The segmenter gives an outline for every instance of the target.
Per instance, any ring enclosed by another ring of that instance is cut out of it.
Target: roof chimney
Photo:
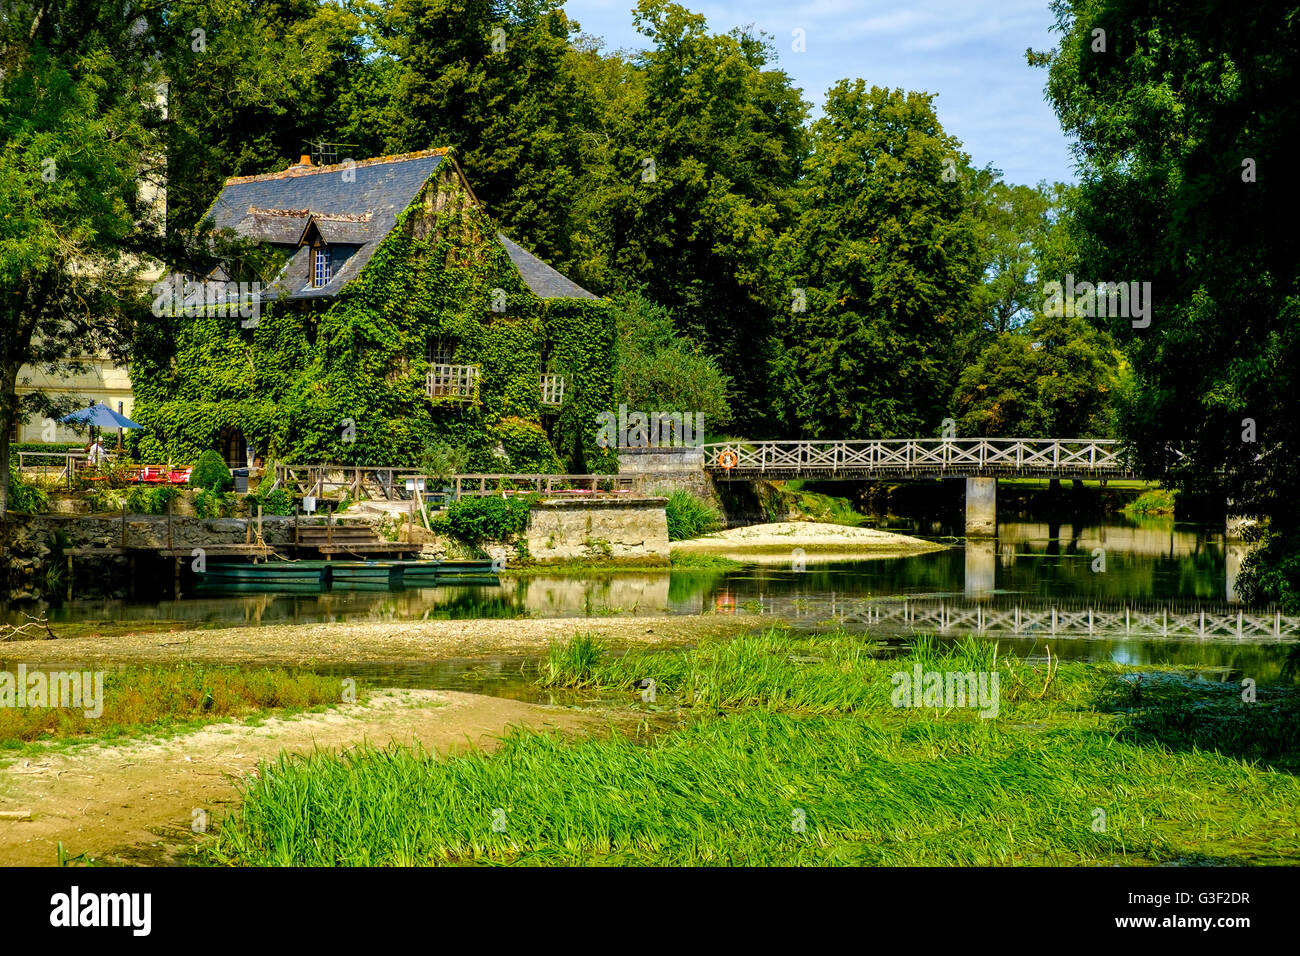
[[[298,165],[303,166],[311,166],[312,164],[310,154],[302,154]]]

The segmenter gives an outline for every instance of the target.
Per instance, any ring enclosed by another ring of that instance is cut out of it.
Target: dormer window
[[[312,285],[316,288],[321,288],[327,285],[332,277],[330,251],[327,246],[315,246],[314,251],[314,264],[312,276]]]

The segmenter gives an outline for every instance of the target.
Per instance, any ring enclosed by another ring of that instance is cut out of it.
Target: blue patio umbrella
[[[102,402],[74,412],[59,419],[61,423],[93,425],[97,427],[137,429],[144,427],[115,411]]]

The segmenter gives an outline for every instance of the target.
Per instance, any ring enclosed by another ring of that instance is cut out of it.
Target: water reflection
[[[766,564],[737,570],[568,574],[504,577],[497,585],[473,584],[394,591],[337,590],[325,593],[209,594],[148,604],[125,601],[76,601],[48,611],[52,622],[92,621],[133,626],[183,627],[386,620],[686,614],[759,615],[806,625],[835,622],[896,637],[926,631],[954,637],[973,632],[1031,645],[1045,641],[1085,656],[1144,660],[1151,646],[1282,644],[1300,637],[1300,620],[1227,604],[1225,586],[1236,570],[1220,527],[1158,521],[1097,523],[1003,522],[997,537],[914,557],[821,563],[811,554],[802,572],[790,564]],[[909,530],[941,536],[951,529],[929,525]]]

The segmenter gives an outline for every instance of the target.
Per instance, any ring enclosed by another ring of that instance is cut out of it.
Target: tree
[[[10,434],[33,413],[56,415],[69,407],[41,391],[17,395],[19,371],[25,364],[60,373],[79,369],[72,356],[91,354],[120,355],[140,303],[138,275],[162,228],[141,181],[157,183],[159,111],[153,93],[158,77],[147,21],[119,3],[47,0],[24,2],[11,1],[0,21],[0,515],[8,508]]]
[[[348,144],[337,160],[368,158],[382,153],[387,140],[384,110],[390,104],[396,69],[393,61],[376,53],[373,42],[382,10],[369,0],[350,0],[346,3],[311,0],[261,0],[255,4],[231,0],[169,0],[161,30],[167,41],[160,43],[168,97],[168,226],[173,229],[195,226],[229,177],[274,172],[296,162],[310,143]]]
[[[1105,437],[1113,433],[1116,392],[1120,378],[1119,355],[1109,335],[1094,328],[1082,316],[1056,317],[1039,314],[1023,329],[999,334],[972,365],[963,371],[953,400],[960,434],[993,437],[1051,438]]]
[[[1295,424],[1300,385],[1296,359],[1300,338],[1300,243],[1293,226],[1300,204],[1300,187],[1289,166],[1300,106],[1293,92],[1300,86],[1300,7],[1270,0],[1196,0],[1174,7],[1133,0],[1061,0],[1054,5],[1061,44],[1049,53],[1029,53],[1030,62],[1048,66],[1047,93],[1067,133],[1075,137],[1082,182],[1074,212],[1080,235],[1079,255],[1091,282],[1137,280],[1152,284],[1150,317],[1109,316],[1107,323],[1133,363],[1134,398],[1123,406],[1122,428],[1145,472],[1181,488],[1219,492],[1242,514],[1267,514],[1280,545],[1261,559],[1275,567],[1300,567],[1282,557],[1300,552],[1300,474]],[[1300,605],[1300,574],[1275,575],[1257,597],[1282,597]]]
[[[932,432],[949,412],[946,403],[959,366],[956,343],[975,326],[970,296],[980,276],[976,222],[959,178],[970,171],[956,140],[942,131],[929,95],[866,87],[862,80],[845,81],[830,90],[823,117],[813,125],[813,147],[801,186],[801,207],[793,227],[778,243],[775,260],[785,264],[786,312],[782,322],[783,351],[775,363],[774,379],[780,383],[778,411],[792,430],[810,437],[856,438],[906,436]]]
[[[977,218],[984,278],[974,293],[974,307],[985,331],[1004,333],[1029,321],[1042,299],[1037,269],[1038,255],[1051,226],[1052,196],[1045,184],[1033,187],[1006,184],[992,171],[984,171],[973,178],[983,186],[977,192]]]
[[[575,253],[571,237],[578,232],[574,217],[582,187],[582,135],[573,125],[592,109],[572,71],[570,37],[578,31],[557,0],[397,0],[377,21],[377,46],[394,66],[387,102],[380,119],[388,152],[401,152],[439,146],[454,146],[479,199],[514,238],[535,249],[564,272]]]
[[[673,314],[644,297],[634,294],[615,297],[613,303],[619,343],[617,393],[619,400],[631,409],[645,412],[660,411],[702,414],[706,429],[717,431],[730,422],[731,414],[726,395],[729,383],[714,361],[691,339],[677,334]]]
[[[623,115],[609,115],[587,143],[589,192],[582,232],[595,238],[577,276],[597,278],[594,291],[640,291],[672,312],[681,330],[702,345],[733,384],[727,399],[742,429],[765,428],[770,417],[766,359],[772,337],[772,313],[785,294],[772,282],[766,266],[773,244],[795,215],[795,185],[806,149],[805,104],[785,73],[770,66],[776,51],[766,39],[740,30],[711,35],[703,17],[665,0],[641,0],[634,16],[639,30],[655,44],[632,60],[626,70],[598,69],[586,60],[584,76],[596,89],[607,88],[612,74],[626,80],[626,95],[615,102]]]

